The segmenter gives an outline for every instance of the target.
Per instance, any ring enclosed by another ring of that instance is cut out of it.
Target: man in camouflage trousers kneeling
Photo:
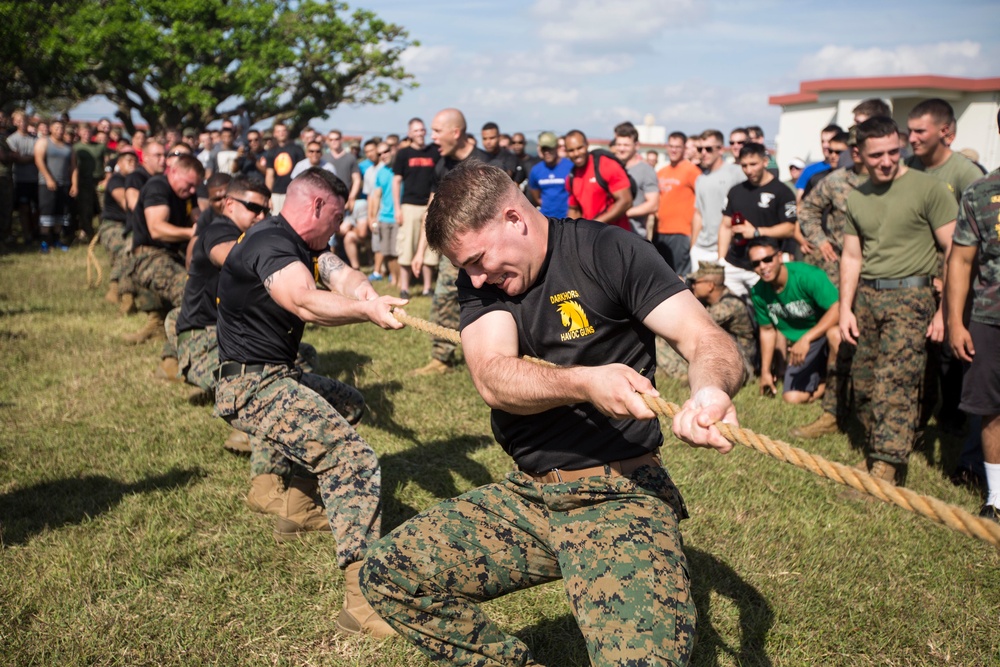
[[[678,523],[688,515],[679,493],[658,456],[663,439],[658,420],[637,392],[656,395],[654,334],[665,337],[690,363],[691,396],[673,422],[673,434],[691,444],[728,452],[731,446],[712,424],[717,421],[737,422],[731,397],[743,383],[743,364],[733,338],[720,329],[650,244],[633,233],[592,221],[550,219],[539,213],[502,169],[476,162],[459,166],[443,179],[427,214],[427,241],[462,270],[457,281],[464,353],[474,382],[492,411],[493,433],[519,467],[502,481],[476,489],[419,514],[372,547],[360,574],[364,593],[377,613],[433,660],[458,665],[534,665],[528,646],[493,623],[475,603],[561,578],[594,665],[686,665],[694,642],[696,615]],[[519,358],[528,352],[560,367],[541,366]]]

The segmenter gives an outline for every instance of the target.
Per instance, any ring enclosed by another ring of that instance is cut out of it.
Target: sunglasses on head
[[[779,253],[774,253],[758,260],[751,260],[750,263],[753,268],[756,268],[762,264],[767,263],[771,263],[777,255]]]
[[[270,210],[267,206],[253,202],[248,201],[235,198],[233,200],[243,205],[248,211],[257,215],[263,214],[266,216],[270,214]]]

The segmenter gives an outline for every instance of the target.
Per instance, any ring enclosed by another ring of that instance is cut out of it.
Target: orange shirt
[[[676,167],[669,164],[657,172],[660,195],[660,201],[657,217],[657,232],[661,234],[680,234],[690,236],[692,229],[692,220],[695,208],[695,182],[702,173],[698,167],[689,161],[683,159]]]

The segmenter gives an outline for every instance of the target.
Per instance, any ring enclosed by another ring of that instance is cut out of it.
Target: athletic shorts
[[[401,266],[410,266],[419,242],[424,216],[428,207],[402,203],[401,208],[403,221],[398,236],[397,252]],[[438,254],[429,248],[426,248],[423,258],[423,263],[427,266],[438,266],[440,258]]]
[[[43,227],[49,227],[69,224],[69,206],[70,202],[69,191],[69,186],[58,185],[56,190],[52,191],[44,184],[39,184],[37,187],[40,219],[39,224]]]
[[[972,364],[967,366],[964,377],[960,409],[972,415],[988,416],[1000,414],[1000,326],[971,321],[969,325],[969,331],[972,338],[975,351]]]
[[[378,225],[380,240],[379,244],[381,253],[386,257],[398,257],[398,243],[399,225],[380,221]]]
[[[18,205],[32,204],[38,206],[38,199],[39,191],[37,182],[15,182],[15,200]]]
[[[797,391],[809,393],[815,392],[821,383],[825,381],[827,364],[827,341],[825,336],[812,342],[803,363],[797,366],[787,366],[784,378],[783,392]]]

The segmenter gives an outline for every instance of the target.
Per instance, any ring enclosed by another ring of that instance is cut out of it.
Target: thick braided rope
[[[98,236],[96,232],[88,246],[87,252],[86,271],[87,288],[96,288],[103,282],[103,271],[100,263],[97,259],[94,251],[95,247],[98,242]],[[92,264],[96,271],[96,280],[92,281],[92,275],[91,270]]]
[[[829,461],[822,457],[744,428],[717,421],[716,426],[727,441],[748,447],[792,465],[920,515],[970,537],[974,537],[1000,548],[1000,524],[974,515],[961,508],[874,477],[856,468]],[[395,310],[393,315],[403,324],[457,344],[461,344],[460,334],[456,331]],[[677,405],[647,394],[640,395],[654,413],[672,419],[681,409]],[[550,362],[525,356],[524,360],[551,366]]]

